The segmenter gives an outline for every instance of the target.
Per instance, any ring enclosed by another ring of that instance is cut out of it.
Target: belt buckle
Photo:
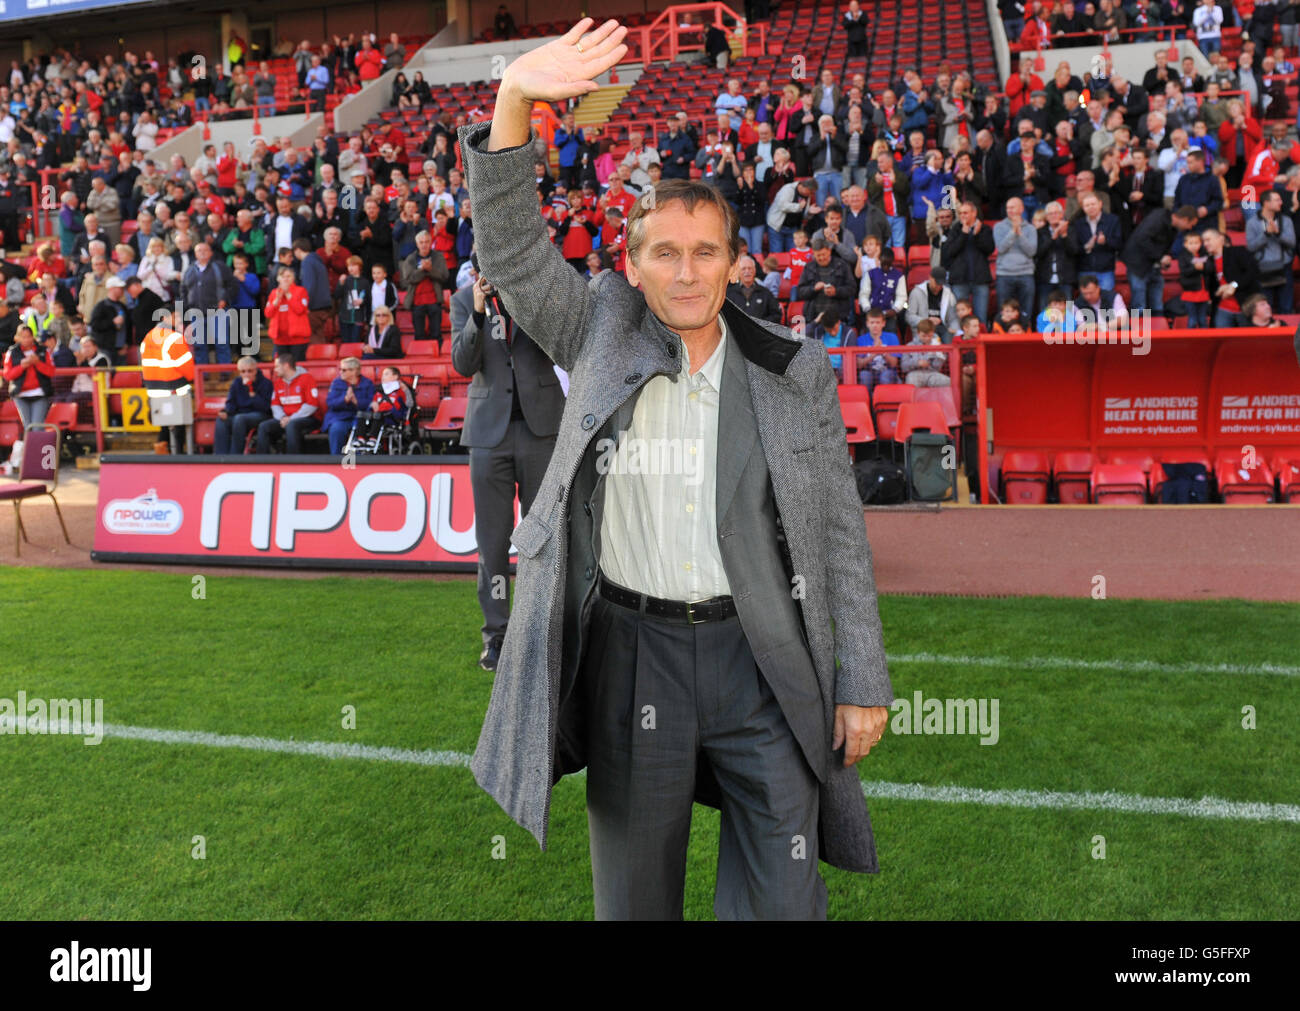
[[[708,619],[702,618],[696,620],[694,616],[694,605],[706,603],[712,598],[700,598],[700,599],[686,602],[687,610],[687,619],[689,624],[695,624],[702,623]]]

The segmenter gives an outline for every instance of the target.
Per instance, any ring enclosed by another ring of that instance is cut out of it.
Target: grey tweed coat
[[[552,460],[530,510],[511,535],[519,554],[515,598],[486,717],[471,766],[477,782],[546,849],[552,787],[563,776],[586,766],[577,692],[573,691],[587,628],[598,559],[591,555],[596,447],[601,436],[625,430],[640,389],[656,374],[678,374],[681,340],[649,311],[642,293],[613,271],[584,281],[549,240],[537,208],[532,145],[488,152],[488,123],[460,130],[468,187],[474,205],[478,261],[513,317],[571,378]],[[894,700],[886,665],[863,512],[849,463],[834,374],[822,342],[796,339],[786,327],[753,319],[728,302],[723,311],[738,355],[726,355],[734,381],[724,377],[718,451],[719,544],[747,638],[761,667],[771,658],[774,669],[812,664],[799,713],[781,703],[820,782],[819,857],[831,865],[859,872],[878,871],[873,834],[857,771],[830,750],[835,705],[888,706]],[[777,591],[749,596],[751,557],[778,559],[770,541],[783,540],[786,572],[766,581]],[[697,785],[697,800],[716,805],[718,799],[705,767]],[[773,639],[768,627],[781,628],[788,615],[799,631]],[[785,589],[797,575],[804,591],[797,605]],[[753,491],[759,474],[767,494]]]

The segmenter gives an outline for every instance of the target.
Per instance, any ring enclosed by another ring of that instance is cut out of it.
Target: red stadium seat
[[[957,410],[954,397],[953,387],[950,385],[938,387],[923,387],[917,388],[914,401],[918,403],[931,402],[937,403],[943,411],[948,427],[952,429],[960,426],[960,417]]]
[[[467,406],[467,397],[447,397],[442,400],[438,407],[434,420],[420,422],[420,431],[436,438],[449,440],[458,435],[463,427]]]
[[[1146,504],[1146,476],[1139,466],[1132,464],[1099,463],[1094,466],[1092,473],[1092,496],[1095,504]]]
[[[16,406],[12,400],[7,400],[0,404],[0,447],[12,447],[22,434],[22,423]]]
[[[65,435],[77,422],[78,406],[75,402],[65,402],[52,403],[46,416],[46,424],[57,426]]]
[[[351,342],[338,345],[338,358],[353,357],[361,358],[367,346],[361,342]]]
[[[948,422],[941,405],[931,402],[904,402],[899,405],[893,439],[905,443],[914,431],[926,431],[936,434],[948,434]]]
[[[432,340],[412,340],[407,348],[405,353],[411,357],[435,357],[438,352],[438,345],[436,341]]]
[[[853,455],[852,445],[875,440],[875,432],[871,417],[869,406],[865,402],[857,401],[841,402],[840,406],[842,418],[846,429],[846,439],[850,446],[850,455]]]
[[[1093,455],[1087,452],[1064,452],[1057,455],[1053,467],[1053,474],[1056,485],[1058,501],[1063,504],[1088,504],[1091,500],[1091,478],[1095,461]]]
[[[1002,463],[1001,472],[1004,489],[1004,501],[1010,504],[1044,504],[1047,500],[1047,494],[1050,481],[1050,466],[1045,453],[1017,451],[1008,453]]]
[[[873,389],[872,404],[875,416],[876,428],[879,438],[883,440],[893,440],[898,411],[901,404],[914,402],[916,387],[906,384],[879,384]]]
[[[338,359],[338,345],[333,343],[314,343],[307,346],[305,357],[307,361],[332,361]]]
[[[855,402],[869,404],[869,394],[867,388],[860,384],[841,384],[836,386],[841,404]]]
[[[1280,452],[1273,458],[1272,465],[1277,479],[1281,500],[1288,503],[1295,503],[1300,502],[1300,449]]]
[[[1151,452],[1143,450],[1120,450],[1107,453],[1105,462],[1112,464],[1131,465],[1139,467],[1145,476],[1150,473],[1155,464],[1155,457]]]
[[[1218,455],[1215,465],[1215,474],[1221,500],[1225,503],[1247,504],[1254,503],[1272,503],[1275,499],[1273,472],[1262,459],[1257,459],[1253,467],[1244,467],[1241,454],[1229,451]]]
[[[196,418],[194,424],[194,432],[195,444],[198,448],[214,446],[215,418]]]

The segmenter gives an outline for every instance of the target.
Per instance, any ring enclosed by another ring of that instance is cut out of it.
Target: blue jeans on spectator
[[[878,384],[895,384],[900,381],[896,370],[887,366],[883,366],[878,371],[869,367],[861,368],[858,373],[859,383],[866,387],[869,395]]]
[[[194,99],[195,105],[195,111],[210,111],[210,99],[207,97],[197,97]]]
[[[1022,16],[1012,18],[1004,18],[1003,21],[1007,36],[1008,42],[1013,42],[1019,39],[1024,29],[1025,20]]]
[[[325,430],[329,439],[330,453],[334,455],[341,455],[344,447],[352,430],[354,424],[354,420],[335,420]]]
[[[1080,270],[1080,278],[1091,275],[1096,278],[1102,291],[1113,291],[1115,288],[1115,275],[1114,271],[1095,272],[1086,270]]]
[[[283,427],[280,420],[272,418],[262,422],[257,428],[256,451],[260,454],[270,453],[271,442],[283,434],[286,446],[285,452],[293,456],[303,454],[303,436],[316,430],[319,425],[319,419],[314,415],[308,418],[291,420]]]
[[[35,397],[15,397],[13,400],[23,426],[24,433],[30,426],[42,424],[45,420],[51,403],[51,397],[39,396]]]
[[[750,255],[755,258],[761,274],[762,269],[763,239],[764,233],[766,229],[764,225],[756,225],[752,226],[740,226],[739,235],[747,244]]]
[[[1144,277],[1130,273],[1129,278],[1131,296],[1129,308],[1132,310],[1147,309],[1156,314],[1163,313],[1164,308],[1163,291],[1164,284],[1160,266],[1156,264],[1148,275]]]
[[[1067,283],[1062,282],[1055,284],[1049,283],[1037,284],[1037,305],[1043,307],[1047,306],[1049,296],[1052,291],[1059,289],[1065,292],[1067,299],[1072,301],[1074,296],[1073,286]],[[1033,319],[1032,314],[1029,318]]]
[[[1239,313],[1219,308],[1215,310],[1213,324],[1215,328],[1229,328],[1238,326]]]
[[[268,419],[268,414],[258,411],[250,411],[236,414],[225,419],[220,418],[216,420],[214,434],[214,453],[220,455],[234,452],[239,454],[244,452],[245,443],[249,432],[256,429],[262,422]]]
[[[274,115],[276,104],[275,95],[269,96],[257,96],[257,103],[259,115],[267,114],[268,115]]]
[[[1210,54],[1221,51],[1221,39],[1217,37],[1213,38],[1197,38],[1197,44],[1201,51],[1207,58]]]
[[[905,215],[898,215],[887,218],[890,228],[892,247],[905,249],[907,245],[907,219]]]
[[[195,320],[189,342],[196,364],[209,364],[209,346],[213,346],[216,363],[227,364],[233,362],[229,340],[229,320],[225,313],[212,310],[210,316],[206,310],[203,317]],[[211,328],[211,333],[206,332]]]
[[[1021,314],[1034,318],[1034,301],[1036,290],[1035,280],[1032,274],[1016,275],[1008,275],[999,273],[996,279],[996,284],[999,306],[1013,297],[1019,302]],[[980,319],[987,319],[984,315]]]
[[[825,206],[826,196],[834,196],[838,198],[842,188],[842,170],[823,170],[816,173],[814,177],[817,187],[817,201],[820,206]]]
[[[1209,302],[1183,302],[1188,311],[1188,317],[1186,325],[1189,328],[1207,328],[1209,324]]]
[[[769,226],[767,230],[769,253],[788,252],[793,246],[794,228],[783,228],[779,231],[773,229]]]
[[[843,188],[848,188],[855,185],[865,190],[867,177],[867,166],[852,166],[846,165],[842,170],[842,180]]]
[[[985,284],[952,284],[952,288],[955,299],[968,299],[971,303],[974,314],[983,322],[988,323],[989,291],[989,286]],[[1001,301],[1002,296],[998,294]]]

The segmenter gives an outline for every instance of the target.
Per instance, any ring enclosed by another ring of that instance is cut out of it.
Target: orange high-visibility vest
[[[149,389],[176,389],[192,383],[195,377],[195,367],[192,353],[183,335],[161,324],[148,332],[141,345],[141,358],[142,376],[145,387]]]

